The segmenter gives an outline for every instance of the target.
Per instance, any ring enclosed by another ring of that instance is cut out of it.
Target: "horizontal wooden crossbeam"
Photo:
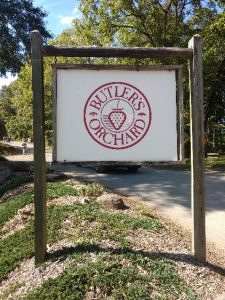
[[[188,59],[192,58],[193,54],[193,50],[189,48],[153,48],[135,47],[131,48],[125,47],[121,48],[117,47],[112,48],[102,47],[59,47],[49,45],[51,46],[43,46],[42,51],[42,56],[51,56],[74,57],[119,57],[142,58],[177,58]]]

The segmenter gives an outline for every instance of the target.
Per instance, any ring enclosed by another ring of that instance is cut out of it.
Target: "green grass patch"
[[[0,240],[0,280],[1,280],[11,271],[18,266],[20,262],[24,259],[32,256],[33,254],[33,243],[34,238],[33,229],[33,225],[29,224],[26,228],[16,232],[6,238]]]
[[[51,207],[51,216],[55,216],[53,221],[50,222],[49,231],[54,232],[61,228],[62,221],[69,221],[68,230],[67,228],[58,232],[58,236],[55,234],[51,234],[55,239],[48,242],[53,243],[57,239],[63,239],[65,238],[77,244],[85,244],[100,243],[102,239],[106,239],[118,242],[120,243],[122,247],[127,247],[131,245],[127,235],[134,230],[140,228],[152,231],[160,230],[163,227],[158,220],[148,217],[138,217],[130,216],[129,214],[120,212],[111,212],[104,210],[95,201],[84,205],[77,203],[70,206],[62,207]]]
[[[82,196],[92,197],[96,197],[100,196],[103,192],[104,189],[103,188],[100,184],[96,183],[89,183],[91,184],[87,184],[85,187],[81,187],[79,190],[79,195]]]
[[[22,194],[11,198],[10,200],[0,204],[0,228],[11,218],[17,213],[17,211],[26,205],[32,202],[33,200],[33,196],[31,192],[27,192],[27,193]]]
[[[47,193],[47,198],[50,199],[58,198],[62,196],[81,196],[96,197],[102,194],[103,190],[102,186],[100,184],[94,183],[88,184],[84,187],[82,187],[78,189],[77,190],[75,185],[74,187],[71,181],[71,184],[67,183],[60,182],[56,182],[54,183],[50,183],[48,184]]]
[[[184,161],[171,162],[151,163],[145,163],[146,166],[149,166],[155,168],[162,169],[181,170],[190,170],[191,168],[191,164],[190,160],[186,160]],[[206,170],[225,171],[225,156],[223,155],[224,156],[215,157],[211,157],[205,158],[205,166]]]
[[[149,230],[153,230],[160,227],[160,223],[152,219],[132,217],[126,214],[120,213],[110,213],[101,209],[99,205],[94,202],[84,205],[80,204],[76,204],[68,206],[52,206],[48,207],[47,212],[48,242],[50,245],[57,241],[65,238],[77,244],[101,243],[101,239],[107,239],[117,241],[121,243],[121,247],[126,247],[130,246],[130,241],[126,239],[126,234],[134,229],[141,228]],[[0,245],[0,252],[1,256],[0,265],[0,278],[2,278],[17,266],[21,260],[32,255],[33,251],[33,240],[34,238],[31,225],[27,225],[27,227],[1,240]],[[32,201],[30,194],[17,196],[12,202],[6,202],[8,215],[4,214],[0,215],[3,223],[3,216],[5,216],[4,222],[17,209],[16,204],[22,205],[22,200],[27,203]],[[62,222],[68,219],[69,217],[74,226],[73,234],[72,231],[62,230]],[[92,225],[93,223],[97,223],[97,227]],[[12,204],[15,206],[8,206]]]
[[[172,262],[146,252],[137,251],[132,247],[136,244],[128,235],[135,236],[136,230],[141,229],[148,231],[159,231],[164,229],[158,220],[145,213],[143,217],[129,214],[129,210],[121,212],[108,211],[93,200],[84,204],[76,203],[69,205],[52,205],[47,208],[48,245],[51,245],[61,240],[66,240],[75,246],[52,254],[52,260],[70,257],[69,266],[56,279],[48,279],[39,287],[26,294],[23,299],[42,299],[46,300],[55,299],[71,300],[82,299],[151,299],[176,299],[182,294],[184,299],[196,299],[195,295],[176,274]],[[0,241],[0,280],[4,278],[25,259],[31,257],[34,253],[34,236],[33,221],[29,221],[26,227],[5,238]],[[78,189],[67,182],[48,183],[47,198],[51,199],[69,195],[76,196],[88,196],[94,197],[102,193],[102,187],[95,184],[91,184]],[[2,224],[13,215],[18,208],[32,201],[32,193],[23,193],[0,205],[0,209],[5,209],[5,216],[2,220]],[[18,286],[12,286],[13,292]],[[40,267],[45,269],[45,263]],[[116,247],[114,241],[118,242]],[[114,247],[110,246],[113,242]]]
[[[210,157],[206,158],[205,163],[206,163],[205,166],[206,164],[206,169],[211,170],[225,171],[225,155],[217,157]]]
[[[52,200],[50,199],[58,198],[64,196],[78,196],[78,192],[72,185],[66,184],[62,182],[55,182],[53,183],[49,183],[47,184],[47,188],[46,195],[47,199]]]
[[[196,299],[195,294],[188,288],[185,285],[175,272],[172,265],[169,261],[163,260],[155,257],[142,254],[132,254],[128,251],[120,254],[97,252],[94,263],[88,253],[80,257],[80,253],[73,255],[74,263],[69,267],[60,275],[56,278],[47,280],[42,286],[29,293],[24,299],[29,300],[71,299],[75,300],[88,298],[93,299],[147,299],[177,299],[181,293],[186,296],[185,299]],[[81,257],[83,257],[83,261],[81,263]]]
[[[87,185],[86,192],[84,187],[81,191],[74,188],[72,185],[66,184],[62,182],[56,183],[48,183],[47,186],[46,198],[50,200],[52,199],[70,195],[71,196],[79,196],[92,195],[94,196],[100,193],[101,190],[100,187],[96,188],[96,184],[91,184]],[[17,213],[17,211],[33,201],[33,192],[25,192],[25,193],[13,197],[9,199],[5,202],[0,204],[0,228],[11,218]],[[18,180],[20,181],[14,180],[16,181],[12,181],[6,189],[7,191],[11,187],[16,187],[25,182]]]

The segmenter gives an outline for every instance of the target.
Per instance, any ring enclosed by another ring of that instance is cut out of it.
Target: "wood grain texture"
[[[186,48],[168,48],[164,47],[160,48],[155,48],[135,47],[131,48],[127,47],[120,48],[92,47],[66,47],[54,46],[44,46],[42,50],[42,56],[50,56],[73,57],[119,57],[142,58],[179,58],[184,59],[191,58],[193,53],[192,49]]]
[[[52,154],[52,161],[55,162],[56,162],[57,158],[57,72],[56,68],[53,68],[52,73],[52,77],[53,83],[52,87],[53,101],[52,109],[53,115],[53,137]]]
[[[79,69],[83,70],[83,69],[100,71],[101,70],[119,70],[138,71],[152,71],[156,70],[161,71],[166,70],[170,71],[182,69],[182,65],[105,65],[85,64],[52,64],[53,69]]]
[[[193,51],[193,57],[190,61],[189,67],[190,81],[190,97],[191,119],[191,189],[192,205],[193,227],[193,235],[192,250],[196,258],[202,262],[206,262],[206,245],[205,222],[205,191],[204,168],[204,123],[203,100],[203,86],[202,63],[202,39],[199,35],[195,35],[189,42],[189,46]]]
[[[41,51],[42,47],[42,39],[38,31],[31,31],[31,42],[32,72],[32,79],[33,101],[33,129],[34,151],[34,196],[35,218],[35,263],[36,265],[43,262],[45,258],[46,254],[47,231],[46,230],[46,174],[45,153],[44,130],[44,103],[43,90],[44,92],[43,83],[43,67]]]
[[[178,100],[178,125],[179,123],[178,133],[179,137],[178,138],[179,142],[178,144],[179,150],[178,148],[179,154],[179,160],[182,161],[184,160],[184,103],[183,105],[184,100],[183,83],[183,70],[181,67],[177,72],[177,82]]]

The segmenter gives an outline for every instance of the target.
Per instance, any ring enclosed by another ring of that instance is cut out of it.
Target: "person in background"
[[[22,144],[22,148],[23,154],[25,154],[27,150],[27,144],[25,140]]]

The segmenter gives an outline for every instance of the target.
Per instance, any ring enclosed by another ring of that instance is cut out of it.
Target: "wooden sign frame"
[[[183,138],[184,134],[183,117],[183,65],[117,65],[83,64],[63,64],[52,64],[53,90],[53,152],[52,159],[53,157],[53,162],[57,162],[57,100],[57,91],[58,87],[57,80],[57,70],[82,70],[106,71],[110,70],[115,71],[139,71],[137,72],[146,71],[174,71],[176,76],[176,96],[177,118],[177,156],[178,160],[184,160],[184,149],[183,145],[184,143]],[[131,161],[130,159],[128,163]]]
[[[46,254],[47,239],[46,216],[46,170],[45,153],[44,130],[44,110],[43,61],[43,57],[53,56],[72,57],[119,57],[142,58],[179,58],[189,60],[189,74],[191,122],[191,196],[193,221],[192,250],[194,256],[202,262],[206,261],[205,213],[205,198],[204,175],[204,133],[203,92],[202,63],[202,38],[198,35],[193,36],[188,44],[188,48],[144,48],[140,47],[134,48],[77,47],[67,47],[43,46],[42,38],[39,31],[31,31],[32,82],[33,98],[33,128],[34,150],[34,195],[35,217],[35,264],[41,263],[45,260]],[[182,77],[182,70],[177,76]],[[181,90],[180,98],[184,97]],[[184,116],[179,116],[181,121]],[[184,122],[180,122],[181,126]],[[183,150],[181,149],[181,156]]]

